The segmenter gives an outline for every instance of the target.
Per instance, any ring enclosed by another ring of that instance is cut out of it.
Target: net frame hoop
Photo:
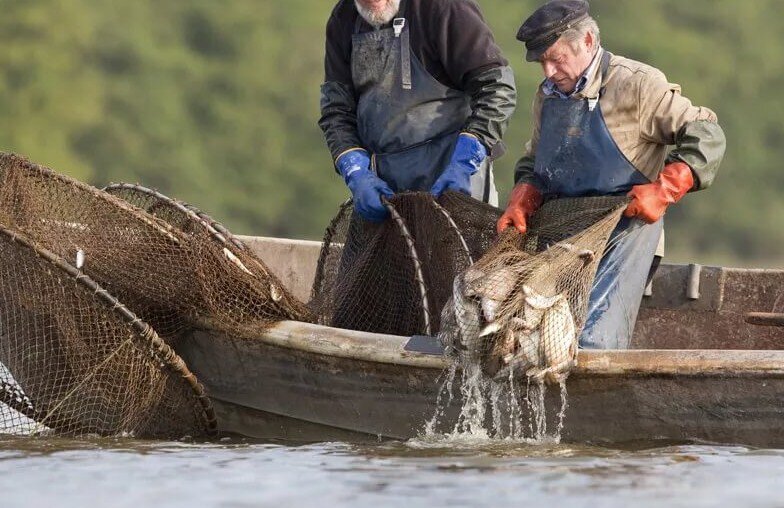
[[[149,188],[139,184],[134,184],[123,182],[111,183],[103,188],[104,191],[114,194],[114,190],[133,190],[150,196],[165,202],[200,223],[217,239],[224,244],[230,242],[239,249],[244,251],[248,250],[247,246],[227,229],[223,224],[213,218],[205,212],[191,204],[168,196],[155,189]]]
[[[156,190],[137,184],[119,182],[107,185],[102,189],[106,192],[122,199],[120,195],[115,195],[115,191],[130,190],[147,195],[175,209],[202,227],[221,245],[231,251],[231,247],[235,247],[241,251],[247,253],[247,246],[233,235],[220,223],[198,208],[185,202],[170,197]],[[250,256],[254,264],[265,276],[270,276],[269,272],[254,256]]]
[[[216,239],[220,242],[225,244],[226,240],[221,233],[201,217],[193,210],[189,208],[186,204],[165,195],[156,190],[137,184],[119,182],[121,183],[111,183],[103,188],[103,191],[121,198],[115,194],[116,191],[125,190],[130,190],[145,194],[158,200],[182,213],[190,219],[196,222],[203,227]],[[147,211],[149,213],[155,213]]]
[[[328,225],[325,231],[315,273],[314,280],[311,291],[311,300],[313,301],[322,292],[323,288],[325,273],[325,266],[333,241],[338,223],[342,220],[346,212],[353,208],[353,200],[349,198],[341,204],[337,212]]]
[[[435,198],[431,199],[433,205],[439,212],[443,214],[451,229],[457,237],[469,261],[469,266],[474,264],[474,261],[469,249],[466,241],[458,226],[454,221],[450,213],[443,207],[439,204]]]
[[[414,267],[415,277],[422,301],[424,327],[426,335],[430,336],[432,332],[430,320],[430,308],[427,288],[425,283],[420,260],[413,238],[404,221],[392,203],[384,197],[381,197],[382,202],[389,212],[392,219],[396,224],[407,245]]]
[[[224,237],[227,241],[232,243],[234,246],[243,251],[247,251],[249,250],[246,244],[240,240],[221,223],[213,218],[212,217],[195,206],[188,203],[183,202],[183,205],[194,212],[198,216]]]
[[[190,370],[184,360],[167,344],[161,339],[151,326],[144,322],[129,309],[91,278],[51,251],[37,244],[17,231],[11,229],[0,223],[0,235],[10,241],[21,245],[28,249],[36,256],[44,260],[66,274],[77,283],[93,293],[109,312],[119,315],[122,321],[131,327],[142,340],[148,341],[156,359],[178,374],[188,385],[202,409],[201,415],[205,429],[208,435],[214,435],[217,430],[217,420],[212,403],[207,395],[204,387]],[[5,388],[3,392],[8,393]]]

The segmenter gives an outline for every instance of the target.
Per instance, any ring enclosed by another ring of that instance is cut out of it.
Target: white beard
[[[355,4],[358,11],[362,18],[372,26],[377,29],[391,21],[397,13],[399,9],[400,0],[387,0],[385,7],[379,10],[371,10],[364,7],[360,2],[360,0],[355,0]]]

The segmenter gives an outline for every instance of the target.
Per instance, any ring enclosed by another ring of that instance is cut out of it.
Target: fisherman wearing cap
[[[679,86],[668,82],[663,73],[648,65],[612,54],[600,46],[599,29],[585,0],[554,0],[537,9],[522,25],[516,37],[526,45],[526,61],[540,63],[545,77],[533,101],[533,135],[515,169],[515,183],[505,212],[498,222],[499,232],[512,225],[523,234],[528,219],[547,198],[628,194],[631,199],[601,261],[591,293],[587,319],[580,341],[581,347],[611,349],[628,348],[648,274],[662,236],[662,218],[668,206],[678,201],[688,192],[704,189],[712,183],[725,149],[725,137],[714,112],[707,108],[695,106],[682,95]]]
[[[328,21],[326,33],[325,81],[321,88],[321,117],[319,121],[337,169],[352,192],[356,212],[369,221],[383,221],[388,215],[380,198],[404,191],[429,191],[436,197],[448,190],[463,192],[483,201],[498,204],[490,161],[502,154],[501,139],[515,106],[516,96],[513,74],[473,0],[339,0]]]

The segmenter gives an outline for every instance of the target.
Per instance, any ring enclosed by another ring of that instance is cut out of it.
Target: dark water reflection
[[[331,443],[292,445],[233,440],[210,443],[178,442],[153,442],[124,439],[69,440],[0,438],[0,506],[336,506],[480,506],[518,506],[522,504],[578,506],[784,506],[784,495],[778,484],[784,475],[784,450],[767,450],[699,444],[631,443],[614,447],[560,444],[531,445],[526,443],[471,440],[388,442],[365,444]]]

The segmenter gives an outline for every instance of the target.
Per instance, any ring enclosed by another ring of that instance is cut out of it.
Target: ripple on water
[[[784,503],[777,480],[784,471],[784,450],[764,450],[703,444],[674,444],[652,441],[607,446],[561,443],[531,443],[525,440],[447,437],[355,444],[338,442],[291,445],[238,439],[214,442],[157,442],[126,439],[98,439],[76,440],[0,438],[0,488],[3,493],[3,506],[44,506],[55,500],[58,506],[106,505],[136,507],[141,505],[172,506],[369,506],[468,506],[487,507],[524,502],[588,506],[708,506],[712,505],[769,506]]]

